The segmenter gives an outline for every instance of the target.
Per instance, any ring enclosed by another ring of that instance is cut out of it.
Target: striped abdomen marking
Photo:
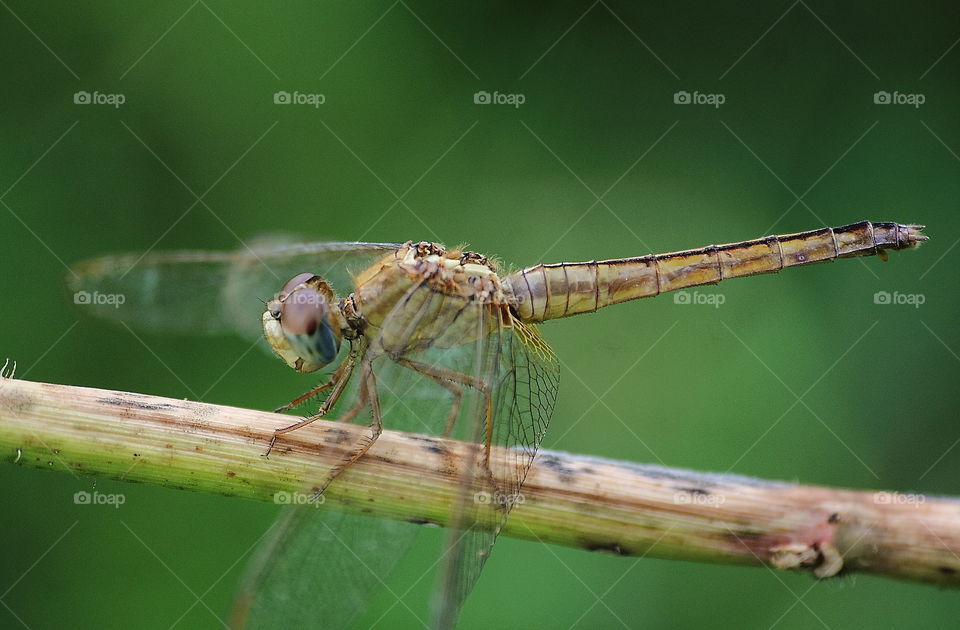
[[[725,279],[779,271],[783,268],[857,256],[886,255],[884,250],[909,248],[928,238],[920,233],[924,226],[864,221],[837,228],[827,228],[678,252],[612,260],[538,265],[513,274],[502,280],[513,292],[515,312],[523,322],[537,322],[596,310],[605,306],[696,285],[716,283]]]

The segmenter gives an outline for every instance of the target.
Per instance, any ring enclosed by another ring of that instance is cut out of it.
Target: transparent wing
[[[497,305],[448,296],[421,285],[410,290],[385,320],[369,351],[374,355],[377,390],[384,427],[441,434],[445,432],[467,445],[458,454],[451,454],[459,476],[459,490],[450,507],[445,545],[442,551],[433,614],[434,627],[452,628],[461,606],[477,579],[497,536],[514,505],[523,500],[521,486],[547,428],[554,407],[559,383],[559,365],[554,355],[535,329],[513,320],[508,310]]]
[[[559,382],[559,364],[552,351],[534,328],[522,324],[500,310],[487,314],[501,325],[478,344],[478,366],[484,382],[490,385],[490,414],[481,406],[474,407],[473,448],[461,477],[461,489],[452,527],[448,529],[443,561],[435,594],[433,617],[435,628],[445,629],[454,627],[462,605],[472,589],[513,506],[523,502],[522,485],[545,433],[555,405]]]
[[[399,245],[386,243],[350,243],[336,242],[302,243],[281,242],[280,237],[261,237],[250,242],[248,248],[235,251],[186,251],[109,255],[76,263],[67,278],[74,302],[91,314],[108,320],[122,321],[132,328],[152,332],[191,334],[236,333],[252,340],[261,335],[260,320],[264,302],[274,296],[284,283],[298,273],[312,272],[324,277],[339,295],[350,294],[353,276]]]
[[[406,522],[335,512],[322,506],[296,506],[286,508],[250,562],[234,602],[230,623],[232,629],[291,628],[318,625],[330,629],[345,628],[363,610],[369,598],[379,589],[398,561],[406,552],[419,530],[418,526]]]

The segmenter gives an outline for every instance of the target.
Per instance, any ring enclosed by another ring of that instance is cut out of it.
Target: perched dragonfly
[[[177,252],[103,257],[77,264],[71,282],[73,290],[124,295],[123,305],[86,300],[98,315],[150,330],[186,333],[232,331],[265,338],[273,352],[298,373],[336,366],[322,383],[277,410],[289,410],[326,393],[317,412],[272,434],[265,454],[282,447],[284,436],[328,414],[341,420],[369,418],[369,430],[334,469],[322,472],[311,492],[318,495],[372,446],[384,427],[458,438],[475,447],[458,472],[461,492],[450,513],[433,609],[433,627],[451,628],[514,504],[549,423],[558,391],[559,363],[536,329],[538,323],[668,291],[842,258],[877,255],[886,260],[887,250],[908,249],[927,239],[919,225],[864,221],[850,225],[656,255],[577,263],[542,264],[508,274],[484,255],[427,242],[282,244],[258,242],[239,252]],[[293,610],[292,619],[322,619],[324,627],[344,626],[354,617],[412,539],[410,524],[325,510],[289,509],[252,564],[238,599],[236,618],[242,627],[278,625],[277,610]],[[272,295],[257,324],[257,296]]]

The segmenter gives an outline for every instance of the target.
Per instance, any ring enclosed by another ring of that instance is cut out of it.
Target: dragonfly
[[[77,263],[68,281],[74,291],[124,296],[124,300],[84,300],[95,315],[145,330],[192,334],[230,331],[261,340],[290,368],[305,374],[333,367],[320,383],[275,411],[288,411],[322,398],[315,412],[266,436],[266,454],[281,452],[286,435],[328,415],[344,422],[364,418],[369,428],[336,467],[321,472],[311,491],[314,499],[367,452],[385,427],[460,439],[473,448],[457,470],[459,493],[449,512],[429,625],[438,628],[452,628],[507,518],[521,497],[523,481],[547,430],[559,390],[559,361],[537,329],[540,323],[678,289],[845,258],[877,255],[886,261],[888,251],[913,248],[926,239],[921,225],[863,221],[853,224],[661,254],[574,263],[541,264],[511,272],[483,254],[429,242],[382,243],[342,242],[299,243],[259,240],[236,252],[192,251],[112,255]],[[411,524],[330,510],[289,507],[256,554],[238,594],[233,617],[235,627],[279,626],[285,613],[292,622],[317,618],[326,627],[344,627],[354,619],[409,545],[417,528]],[[264,304],[257,296],[272,295]]]

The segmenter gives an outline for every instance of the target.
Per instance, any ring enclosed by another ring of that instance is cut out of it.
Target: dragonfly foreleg
[[[324,391],[333,387],[344,378],[344,371],[349,377],[349,372],[352,368],[353,359],[349,355],[334,372],[330,376],[326,382],[319,385],[298,396],[289,402],[273,410],[276,413],[293,409]],[[342,391],[342,386],[339,392],[332,392],[328,396],[320,408],[327,404],[327,400],[334,399],[327,407],[327,411],[336,401],[335,393],[339,396]]]
[[[313,494],[312,499],[319,497],[336,477],[365,454],[381,435],[383,427],[382,419],[376,387],[376,381],[372,370],[370,357],[366,355],[361,362],[359,395],[356,402],[352,408],[346,412],[341,420],[349,420],[356,416],[368,403],[370,406],[372,419],[370,424],[371,434],[360,438],[355,444],[348,456],[330,470],[326,480]]]
[[[313,397],[314,397],[333,386],[333,377],[328,381],[317,386],[300,395],[289,402],[274,409],[273,412],[277,413],[294,409]]]
[[[321,418],[329,411],[339,398],[349,381],[354,365],[354,358],[350,354],[333,373],[328,382],[308,392],[293,400],[289,405],[296,406],[317,393],[326,389],[332,389],[315,414],[289,426],[281,428],[275,430],[267,449],[263,456],[268,456],[280,435],[302,428]],[[339,419],[345,422],[354,416],[348,414]],[[274,411],[279,411],[290,407],[284,406]]]

